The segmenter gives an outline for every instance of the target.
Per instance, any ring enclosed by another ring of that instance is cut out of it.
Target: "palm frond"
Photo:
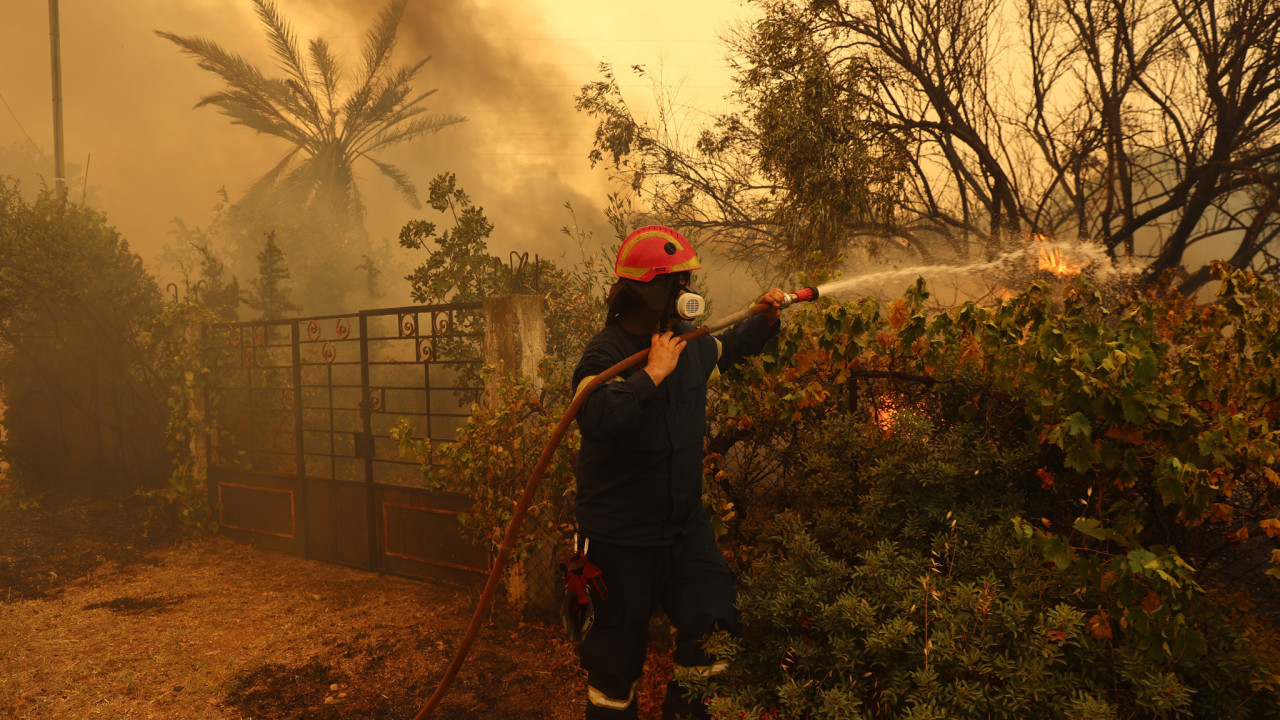
[[[381,162],[365,153],[359,153],[360,156],[374,164],[383,175],[391,179],[401,194],[414,209],[419,209],[421,205],[416,193],[416,187],[412,182],[407,174],[396,166]]]
[[[385,65],[389,62],[390,55],[396,40],[396,34],[407,0],[390,0],[380,13],[378,20],[367,34],[363,51],[364,66],[358,86],[344,105],[344,113],[348,119],[346,125],[351,126],[355,117],[357,127],[366,105],[375,90],[375,83]]]
[[[322,91],[325,104],[325,110],[329,117],[328,125],[332,131],[333,126],[334,106],[341,70],[341,66],[332,54],[328,44],[324,39],[320,38],[310,41],[310,54],[317,81]]]
[[[315,103],[314,99],[310,98],[310,93],[292,78],[274,78],[286,88],[281,97],[284,109],[298,120],[299,124],[303,125],[309,129],[309,135],[317,142],[321,142],[330,134],[331,124]]]
[[[305,197],[310,197],[316,187],[324,182],[326,174],[324,170],[329,164],[321,156],[313,155],[301,159],[286,173],[278,179],[277,186],[283,190],[297,192]]]
[[[354,171],[354,167],[349,163],[339,168],[339,173],[335,180],[335,185],[347,191],[344,198],[346,210],[349,218],[357,225],[362,226],[366,215],[366,210],[359,187],[359,183]]]
[[[355,173],[349,163],[334,163],[328,155],[323,157],[313,158],[302,164],[286,179],[286,183],[295,188],[306,198],[306,204],[309,209],[330,213],[355,225],[361,224],[365,216],[365,209]]]
[[[330,164],[314,155],[300,160],[278,179],[273,188],[273,193],[280,197],[288,198],[288,202],[295,207],[312,207],[321,203],[332,206],[330,197],[336,193],[328,185],[333,174],[329,172]],[[340,191],[336,194],[344,195],[346,191]],[[340,214],[346,214],[344,208]],[[321,200],[322,195],[326,200]]]
[[[306,56],[300,50],[299,40],[273,0],[252,0],[283,75],[269,78],[244,58],[209,40],[155,31],[225,83],[225,88],[200,100],[196,107],[211,105],[235,124],[288,140],[293,146],[283,159],[253,184],[244,197],[257,202],[284,202],[333,213],[344,222],[362,222],[365,210],[353,165],[361,158],[371,161],[415,208],[419,207],[416,189],[407,174],[395,166],[372,158],[369,153],[467,120],[459,115],[427,114],[424,101],[436,91],[415,92],[413,82],[430,58],[396,68],[390,63],[407,0],[388,0],[364,38],[363,63],[354,92],[342,98],[343,69],[325,39],[309,40]]]
[[[280,14],[273,0],[254,0],[257,14],[267,31],[267,38],[281,68],[294,78],[307,81],[306,66],[298,48],[296,36],[287,22]]]
[[[226,109],[233,103],[239,103],[245,111],[236,110],[237,116],[256,129],[264,123],[250,122],[243,116],[243,112],[256,112],[262,115],[266,124],[279,128],[298,125],[285,114],[294,114],[299,120],[305,119],[292,110],[296,103],[291,97],[292,92],[283,81],[266,77],[253,65],[238,54],[227,51],[216,43],[199,37],[185,37],[157,30],[157,35],[178,45],[182,52],[194,58],[200,68],[211,72],[223,80],[227,87],[223,92],[203,98],[195,107],[211,104]],[[283,132],[270,133],[293,139],[293,135]]]
[[[198,37],[185,37],[156,29],[155,34],[178,45],[182,52],[194,58],[200,68],[212,72],[229,85],[240,88],[258,90],[266,94],[265,88],[267,80],[257,68],[238,54],[226,50],[215,42]]]
[[[404,66],[389,72],[384,78],[373,85],[373,91],[364,109],[363,117],[367,118],[366,122],[378,122],[395,108],[412,90],[411,82],[430,58],[426,58],[413,65]]]
[[[463,122],[468,119],[464,116],[447,114],[433,114],[423,117],[419,117],[410,122],[387,128],[363,143],[360,148],[361,153],[372,152],[393,145],[409,141],[415,138],[434,133],[446,127]]]
[[[408,102],[400,102],[398,106],[372,120],[363,127],[357,136],[352,139],[353,147],[362,147],[369,137],[376,136],[394,126],[405,122],[426,112],[426,108],[419,105],[427,98],[437,91],[433,89],[420,94]],[[455,115],[450,117],[455,118],[454,122],[465,121],[464,117]]]
[[[301,148],[296,147],[289,152],[270,170],[257,180],[245,193],[244,198],[263,198],[272,196],[281,176],[300,152]]]
[[[282,68],[290,78],[296,82],[294,88],[306,110],[298,115],[319,130],[323,128],[324,120],[314,94],[305,60],[299,49],[296,36],[289,24],[280,14],[273,0],[254,0],[257,13],[266,30],[269,43]]]
[[[365,78],[371,79],[376,77],[383,66],[388,60],[396,42],[397,30],[408,0],[390,0],[380,13],[377,21],[367,34],[363,53],[365,61]]]
[[[366,138],[381,131],[390,118],[400,116],[403,120],[402,110],[420,103],[423,99],[436,91],[432,89],[405,104],[405,99],[412,90],[411,82],[425,64],[431,57],[427,57],[415,64],[398,68],[373,86],[369,98],[361,108],[344,108],[347,112],[344,133],[355,147]]]
[[[230,118],[233,124],[243,125],[258,132],[282,138],[300,146],[305,145],[308,134],[287,119],[273,112],[264,112],[264,108],[251,96],[246,96],[235,91],[226,90],[204,97],[195,107],[210,105],[218,108],[220,113]]]
[[[364,218],[364,207],[351,165],[341,151],[332,146],[324,152],[301,161],[278,183],[282,191],[291,193],[310,208],[322,207],[340,217],[344,217],[358,224]]]

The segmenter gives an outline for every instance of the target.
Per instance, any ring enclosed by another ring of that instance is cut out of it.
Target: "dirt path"
[[[178,544],[142,535],[145,507],[137,504],[46,497],[37,509],[0,509],[0,719],[37,720],[155,718],[190,720],[410,720],[435,688],[469,620],[479,589],[415,582],[256,549],[220,537]],[[585,685],[572,645],[563,640],[558,625],[522,621],[510,610],[499,610],[483,631],[435,718],[535,719],[564,720],[583,717]],[[657,717],[670,666],[666,625],[655,624],[650,661],[637,693],[642,717]]]
[[[151,562],[119,568],[109,562],[61,590],[55,597],[0,604],[0,634],[7,648],[0,658],[0,718],[269,718],[410,718],[438,680],[469,617],[472,593],[373,574],[256,550],[220,538],[160,550]],[[580,682],[572,648],[557,639],[548,627],[498,620],[484,631],[439,718],[580,718]]]

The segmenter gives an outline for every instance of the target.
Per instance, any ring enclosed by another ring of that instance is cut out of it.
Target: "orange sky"
[[[600,208],[610,188],[603,173],[587,164],[593,123],[573,110],[572,99],[582,84],[598,78],[597,64],[605,59],[620,67],[643,64],[680,85],[679,97],[690,105],[713,112],[724,109],[729,74],[719,36],[749,11],[740,0],[647,1],[553,0],[410,0],[395,56],[399,63],[432,54],[417,87],[439,89],[430,109],[467,115],[471,121],[380,157],[407,170],[421,189],[439,171],[450,170],[496,225],[491,251],[504,257],[510,249],[577,258],[578,250],[558,230],[570,220],[563,203],[572,202],[580,221],[606,238]],[[101,207],[138,252],[150,260],[165,246],[174,216],[193,226],[207,223],[220,187],[234,197],[285,153],[284,142],[232,125],[212,108],[191,109],[200,97],[218,88],[217,81],[152,32],[157,29],[212,39],[269,69],[268,49],[249,0],[60,0],[66,162],[88,168],[89,200]],[[53,156],[48,0],[4,0],[0,15],[0,122],[0,148],[35,144],[49,159]],[[383,3],[379,0],[277,0],[301,39],[324,36],[349,66],[356,65],[361,38]],[[366,169],[364,189],[375,243],[391,239],[406,220],[427,215],[402,203],[390,183]],[[625,89],[635,104],[644,105],[652,91],[628,79]],[[83,186],[72,184],[70,197],[79,200]]]

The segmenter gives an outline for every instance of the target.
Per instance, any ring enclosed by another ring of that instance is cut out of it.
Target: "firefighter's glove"
[[[562,624],[570,641],[579,642],[589,634],[594,622],[593,595],[602,599],[607,598],[608,592],[599,568],[587,560],[585,551],[578,551],[566,562],[560,563],[559,567],[565,583],[565,591],[561,606],[561,614]]]

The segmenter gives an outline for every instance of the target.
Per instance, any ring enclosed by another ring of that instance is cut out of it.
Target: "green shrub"
[[[7,406],[3,420],[7,431],[4,454],[16,479],[32,491],[63,485],[83,490],[123,492],[160,485],[171,471],[164,445],[166,392],[150,327],[160,308],[159,290],[139,258],[99,212],[79,205],[61,203],[46,191],[29,203],[23,199],[14,180],[0,180],[0,377]]]
[[[1280,331],[1275,288],[1244,274],[1223,272],[1220,301],[1203,308],[1162,289],[1137,294],[1111,307],[1083,280],[1057,293],[1044,284],[988,307],[971,304],[930,316],[922,285],[883,310],[871,301],[796,310],[772,353],[730,377],[716,404],[707,467],[710,505],[725,521],[731,553],[741,569],[744,636],[714,640],[732,668],[703,685],[719,718],[965,718],[1280,717],[1280,665],[1275,628],[1251,603],[1273,597],[1277,563],[1277,390]],[[1219,571],[1259,557],[1262,562],[1246,577]]]
[[[414,437],[414,430],[403,418],[392,431],[403,455],[419,459],[427,488],[462,493],[473,500],[472,512],[459,515],[466,535],[479,545],[497,551],[513,518],[514,510],[552,433],[572,400],[570,383],[579,355],[592,335],[603,326],[605,310],[600,291],[607,276],[598,262],[583,255],[579,262],[563,266],[549,260],[523,258],[508,264],[488,253],[487,240],[494,227],[450,174],[441,174],[430,183],[430,207],[453,217],[453,226],[439,230],[433,222],[411,221],[401,230],[400,241],[405,249],[425,251],[426,256],[408,277],[415,302],[465,302],[503,293],[541,295],[546,309],[546,354],[538,369],[538,378],[523,378],[495,367],[463,371],[467,384],[486,387],[486,398],[471,405],[471,414],[453,442],[434,444]],[[555,450],[514,549],[514,557],[519,561],[538,545],[558,539],[573,522],[574,479],[572,470],[579,442],[574,429]],[[469,357],[481,356],[478,340],[460,351]],[[479,330],[484,317],[476,314],[467,330]],[[584,246],[587,239],[566,228],[562,231]]]

